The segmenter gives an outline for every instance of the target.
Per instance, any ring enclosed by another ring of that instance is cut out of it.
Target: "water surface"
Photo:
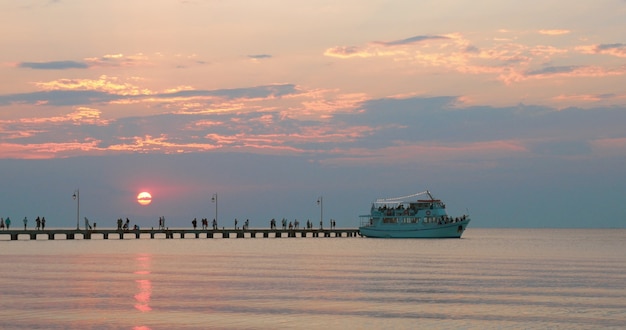
[[[475,229],[469,228],[461,239],[403,240],[348,238],[142,239],[108,240],[0,241],[0,329],[126,328],[135,329],[267,328],[475,328],[623,328],[626,324],[626,230],[542,229]]]

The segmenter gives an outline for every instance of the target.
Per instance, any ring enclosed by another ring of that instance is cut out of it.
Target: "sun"
[[[137,201],[140,205],[144,206],[149,205],[152,201],[152,197],[150,193],[148,192],[142,192],[137,195]]]

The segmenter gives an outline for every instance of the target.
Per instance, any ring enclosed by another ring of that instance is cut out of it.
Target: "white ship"
[[[376,200],[372,205],[370,215],[360,215],[361,224],[359,228],[361,236],[379,238],[460,238],[470,221],[469,215],[465,214],[457,217],[452,217],[447,214],[445,205],[441,200],[433,198],[429,191],[401,197]],[[421,195],[428,195],[429,199],[412,199]]]

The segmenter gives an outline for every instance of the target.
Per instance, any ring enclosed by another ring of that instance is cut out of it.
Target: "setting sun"
[[[152,200],[152,197],[150,193],[146,192],[142,192],[137,195],[137,201],[140,205],[145,206],[150,204]]]

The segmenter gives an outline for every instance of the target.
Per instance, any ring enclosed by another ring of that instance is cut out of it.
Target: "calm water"
[[[103,329],[282,328],[446,328],[450,329],[517,328],[559,329],[626,328],[626,230],[480,229],[469,228],[461,240],[385,240],[358,238],[166,239],[66,241],[0,241],[0,329],[49,329],[84,328]]]

